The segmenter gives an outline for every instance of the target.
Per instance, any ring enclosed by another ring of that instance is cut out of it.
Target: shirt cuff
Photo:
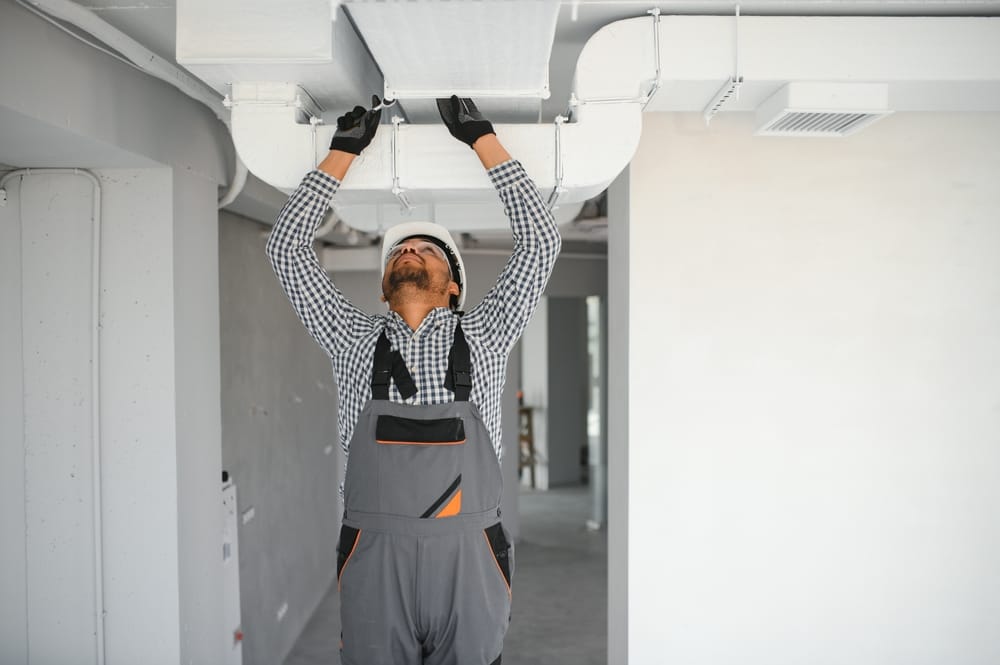
[[[326,199],[331,199],[341,185],[340,181],[336,178],[319,170],[314,169],[307,174],[303,179],[300,186]]]
[[[511,159],[488,170],[488,174],[492,182],[497,190],[514,185],[520,180],[528,178],[527,174],[520,162],[515,159]]]

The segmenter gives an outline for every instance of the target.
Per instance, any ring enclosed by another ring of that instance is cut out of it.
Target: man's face
[[[401,242],[388,254],[386,267],[382,285],[384,298],[392,304],[411,292],[419,294],[423,297],[440,297],[443,301],[443,306],[448,306],[451,293],[458,293],[458,286],[452,279],[450,265],[442,248],[432,242],[415,236]]]

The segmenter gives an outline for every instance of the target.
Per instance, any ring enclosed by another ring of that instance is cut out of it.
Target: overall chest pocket
[[[459,445],[465,443],[465,432],[463,419],[457,417],[437,419],[416,419],[387,415],[379,415],[376,426],[376,443],[387,445]]]
[[[376,425],[379,491],[379,512],[421,518],[441,518],[457,515],[462,510],[462,475],[466,449],[465,427],[462,418],[419,419],[388,415],[379,415]]]

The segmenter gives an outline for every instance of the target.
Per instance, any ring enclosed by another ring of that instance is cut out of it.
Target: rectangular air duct
[[[425,0],[418,2],[353,2],[344,5],[384,76],[386,97],[401,100],[411,122],[437,122],[438,115],[432,99],[453,94],[473,98],[495,122],[537,122],[542,99],[549,98],[549,60],[561,3],[556,0],[510,0],[503,2],[457,2],[449,0]]]
[[[222,95],[229,95],[231,84],[250,83],[291,83],[303,90],[303,99],[311,98],[333,118],[358,103],[366,103],[372,93],[381,90],[382,78],[342,8],[320,0],[176,0],[176,61]]]
[[[840,137],[849,135],[869,125],[892,112],[888,107],[888,85],[880,83],[845,83],[791,82],[784,86],[761,104],[756,111],[756,134],[767,136],[801,136]]]

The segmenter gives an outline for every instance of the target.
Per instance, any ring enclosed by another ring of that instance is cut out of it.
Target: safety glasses
[[[399,257],[406,251],[412,251],[417,254],[423,256],[435,256],[446,263],[450,267],[447,257],[443,249],[437,245],[429,241],[416,239],[409,239],[401,242],[391,249],[386,257],[386,265]]]

